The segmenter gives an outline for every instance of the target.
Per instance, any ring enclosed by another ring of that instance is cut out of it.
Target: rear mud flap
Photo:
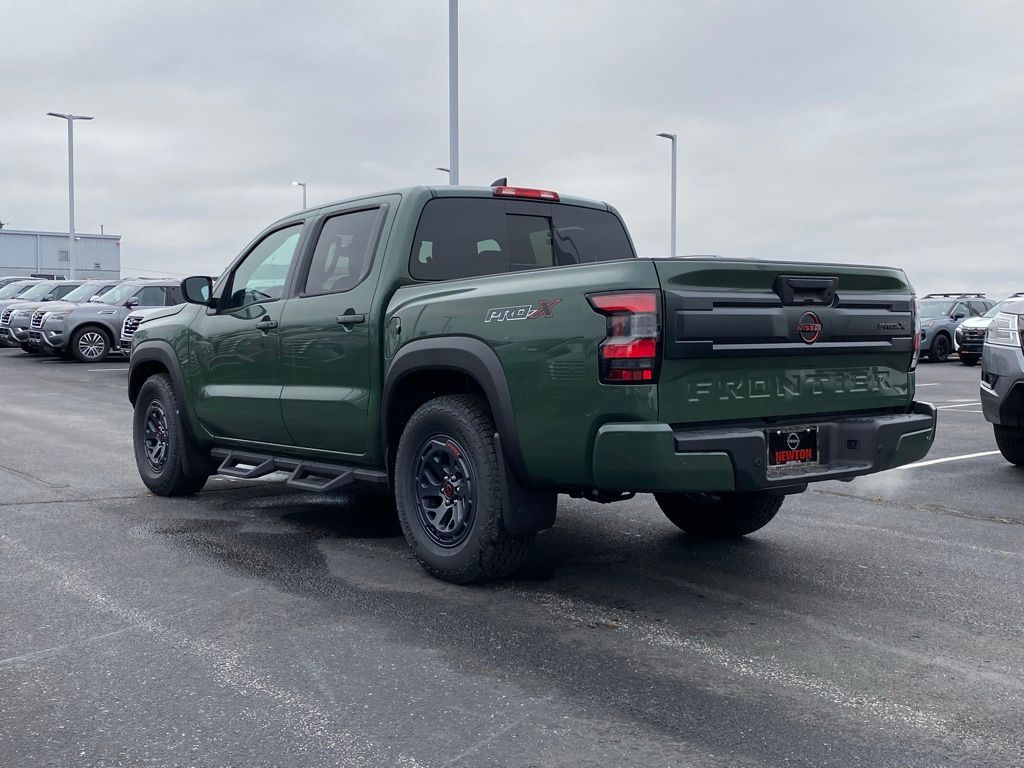
[[[557,494],[551,491],[537,491],[524,486],[514,475],[504,457],[500,435],[495,433],[495,445],[501,472],[503,511],[503,520],[506,530],[513,534],[529,534],[550,528],[554,525],[557,505]]]

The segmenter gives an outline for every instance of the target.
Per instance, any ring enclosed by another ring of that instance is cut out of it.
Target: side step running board
[[[253,479],[279,471],[292,473],[285,484],[305,491],[331,492],[354,483],[388,484],[388,477],[386,472],[338,464],[305,461],[288,457],[274,456],[224,449],[214,449],[210,454],[221,461],[217,474],[243,479]]]

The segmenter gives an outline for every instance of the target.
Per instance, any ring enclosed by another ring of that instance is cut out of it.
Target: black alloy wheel
[[[146,406],[144,426],[144,448],[149,465],[156,472],[161,472],[166,464],[168,456],[168,420],[162,405],[157,400],[153,400]]]
[[[933,342],[930,358],[936,362],[945,362],[948,358],[951,351],[951,343],[947,335],[940,333]]]
[[[472,528],[476,503],[476,494],[473,467],[462,446],[449,435],[437,435],[428,439],[421,445],[413,478],[417,514],[424,531],[436,545],[447,548],[456,547],[464,542]]]

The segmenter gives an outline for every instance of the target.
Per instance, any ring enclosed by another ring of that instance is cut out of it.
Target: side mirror
[[[43,302],[47,302],[54,301],[56,297],[54,293],[50,293],[42,299]]]
[[[965,314],[961,312],[956,312],[952,317],[953,320],[961,320],[965,318],[966,316]]]
[[[213,283],[212,278],[205,276],[193,276],[184,279],[181,283],[181,288],[183,296],[186,302],[206,306],[210,306]]]
[[[124,306],[128,308],[133,308],[139,306],[139,298],[136,296],[130,298],[126,301]]]

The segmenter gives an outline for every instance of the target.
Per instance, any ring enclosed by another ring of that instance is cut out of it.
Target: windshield
[[[73,290],[63,297],[62,301],[74,303],[85,302],[94,296],[103,293],[103,285],[94,283],[86,283]]]
[[[0,288],[0,299],[8,299],[16,297],[31,286],[37,284],[33,282],[26,283],[24,282],[16,282]]]
[[[995,304],[989,311],[985,313],[982,317],[987,318],[993,318],[1000,312],[1002,307],[1006,306],[1007,304],[1011,303],[1011,299],[1006,299]]]
[[[110,290],[99,299],[100,303],[115,305],[122,304],[129,298],[135,294],[142,286],[135,284],[121,284]]]
[[[55,282],[42,282],[35,285],[20,295],[19,298],[29,301],[33,300],[42,299],[52,292],[59,284]]]
[[[944,316],[948,314],[948,310],[951,305],[948,300],[943,300],[939,301],[921,301],[921,314],[922,318],[936,318]]]

